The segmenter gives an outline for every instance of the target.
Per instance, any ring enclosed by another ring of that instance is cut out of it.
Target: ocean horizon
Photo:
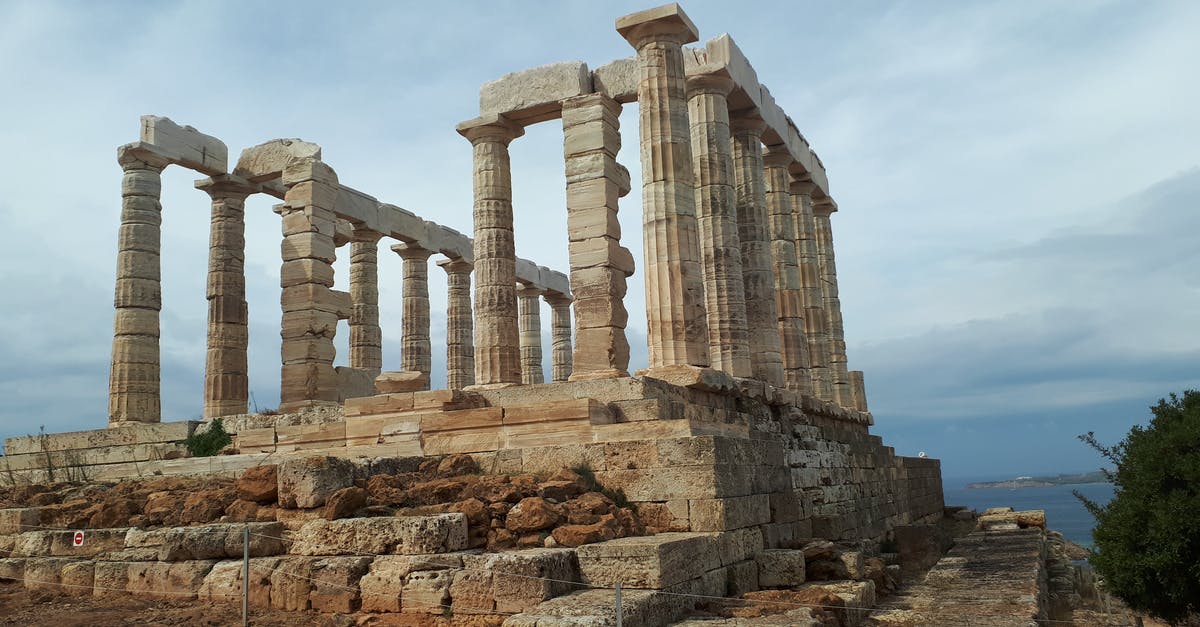
[[[944,477],[943,482],[944,501],[947,506],[960,505],[979,512],[992,507],[1011,507],[1015,510],[1042,509],[1046,514],[1048,528],[1063,534],[1065,538],[1084,547],[1091,548],[1093,544],[1092,536],[1095,520],[1073,493],[1076,489],[1086,497],[1099,504],[1104,504],[1113,498],[1114,486],[1109,483],[1096,483],[1016,488],[965,488],[968,483],[1011,480],[1013,477],[978,476],[974,477]]]

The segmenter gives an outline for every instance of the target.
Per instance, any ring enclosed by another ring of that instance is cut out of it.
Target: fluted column
[[[391,247],[403,260],[402,309],[401,332],[401,370],[424,373],[427,383],[431,371],[430,306],[428,284],[428,260],[433,252],[410,244],[398,244]]]
[[[811,395],[810,364],[805,329],[801,288],[795,241],[795,223],[791,204],[788,167],[793,160],[784,146],[770,146],[764,154],[765,177],[767,186],[766,201],[769,217],[777,303],[777,314],[783,359],[785,384],[787,388]]]
[[[109,422],[111,427],[126,422],[159,422],[161,418],[160,392],[159,317],[161,308],[160,259],[161,224],[161,172],[170,162],[148,152],[123,146],[118,152],[118,161],[123,168],[121,222],[118,234],[118,251],[114,303],[115,309],[113,342],[109,386]]]
[[[742,264],[738,233],[736,198],[734,187],[729,117],[727,97],[734,85],[732,79],[715,74],[688,78],[689,111],[696,192],[696,208],[701,250],[710,361],[713,367],[736,377],[749,377],[751,373]]]
[[[731,120],[733,173],[737,204],[736,209],[741,256],[752,376],[777,387],[784,387],[784,374],[771,248],[770,225],[767,213],[761,138],[766,123],[760,118],[742,115]]]
[[[867,403],[865,388],[864,375],[863,371],[849,371],[848,373],[850,384],[852,403],[853,408],[863,412],[869,411]]]
[[[708,341],[695,200],[682,45],[698,40],[697,29],[677,5],[668,5],[617,19],[617,31],[636,49],[639,72],[638,92],[643,188],[643,229],[650,368],[686,364],[705,367],[709,364]]]
[[[532,286],[522,286],[517,289],[517,295],[519,310],[520,352],[522,376],[521,383],[526,384],[537,384],[544,383],[544,374],[542,360],[542,345],[540,311],[541,290]]]
[[[813,395],[825,401],[834,401],[831,370],[829,366],[829,346],[821,272],[818,255],[811,195],[814,184],[809,181],[791,179],[790,192],[796,228],[796,244],[801,283],[801,294],[804,311],[805,328],[809,351],[811,380]]]
[[[447,301],[447,389],[461,389],[474,384],[475,371],[472,332],[473,327],[471,305],[471,276],[472,264],[462,259],[448,259],[437,262],[447,273],[448,292]]]
[[[473,181],[474,195],[473,219],[474,227],[474,273],[475,353],[476,385],[487,386],[518,384],[521,378],[517,305],[515,293],[516,271],[510,163],[508,144],[523,133],[523,128],[501,116],[495,115],[460,124],[457,131],[471,141],[473,147],[474,171]]]
[[[336,172],[318,160],[309,158],[290,162],[284,171],[282,181],[286,188],[285,201],[279,208],[284,236],[281,244],[282,264],[280,273],[282,290],[281,351],[281,411],[292,411],[313,405],[336,404],[339,400],[338,380],[333,364],[335,356],[334,341],[342,298],[330,288],[334,285],[334,274],[336,219],[332,205],[338,183]]]
[[[367,229],[355,229],[350,245],[349,290],[351,301],[351,314],[349,320],[349,365],[353,368],[371,371],[377,374],[382,370],[382,332],[379,319],[378,265],[378,242],[383,235]]]
[[[208,193],[212,199],[210,241],[206,295],[208,303],[208,321],[203,414],[205,418],[241,414],[248,412],[248,312],[246,299],[244,266],[245,238],[244,204],[247,196],[257,190],[245,182],[230,176],[221,176],[197,182],[196,187]]]
[[[547,292],[544,297],[546,301],[551,307],[552,315],[551,319],[552,359],[552,381],[566,381],[572,376],[572,342],[571,297],[555,292]]]
[[[830,216],[836,210],[836,206],[827,197],[814,201],[813,209],[817,242],[818,257],[821,269],[824,306],[827,320],[829,321],[829,355],[832,380],[834,401],[844,407],[852,407],[854,402],[851,395],[844,335],[844,328],[838,290],[837,277]]]
[[[566,195],[571,290],[575,299],[574,309],[575,341],[568,371],[571,381],[628,376],[629,346],[625,331],[629,316],[622,300],[627,292],[626,278],[634,272],[634,260],[629,250],[620,245],[621,230],[617,215],[619,198],[630,192],[629,172],[615,160],[621,146],[619,127],[620,104],[603,94],[591,94],[563,100],[564,152],[567,184]]]

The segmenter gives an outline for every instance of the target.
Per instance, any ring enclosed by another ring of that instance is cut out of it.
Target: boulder
[[[324,513],[324,519],[331,520],[349,517],[360,509],[366,506],[368,498],[367,491],[358,487],[352,486],[336,491],[326,502]]]
[[[238,498],[248,501],[262,503],[267,503],[275,501],[277,497],[278,467],[274,465],[263,465],[246,469],[235,483]]]
[[[312,508],[324,506],[329,497],[339,490],[354,484],[355,466],[349,460],[333,457],[310,457],[298,459],[289,459],[279,465],[277,486],[279,506],[289,508]]]
[[[560,521],[561,516],[558,510],[544,499],[539,497],[529,497],[523,499],[507,512],[505,527],[516,534],[525,534],[551,528]]]

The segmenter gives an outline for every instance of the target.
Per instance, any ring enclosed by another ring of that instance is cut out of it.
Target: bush
[[[1104,580],[1107,590],[1132,608],[1175,624],[1195,619],[1200,612],[1200,392],[1188,389],[1181,398],[1174,394],[1150,408],[1154,416],[1147,427],[1134,426],[1124,440],[1110,448],[1097,442],[1092,432],[1079,437],[1117,466],[1108,476],[1115,487],[1114,499],[1102,507],[1075,492],[1097,521],[1093,534],[1095,550],[1089,561]]]
[[[232,439],[229,433],[225,431],[222,418],[216,417],[210,423],[208,429],[202,432],[197,431],[184,440],[184,445],[193,457],[204,457],[217,455],[224,447],[232,443]]]

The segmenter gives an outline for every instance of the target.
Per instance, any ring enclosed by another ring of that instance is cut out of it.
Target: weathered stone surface
[[[329,497],[338,490],[353,485],[355,470],[353,463],[346,459],[331,457],[312,457],[299,459],[287,459],[278,466],[278,499],[280,507],[291,508],[310,508],[323,506]]]
[[[0,535],[18,534],[24,531],[36,529],[39,525],[40,513],[39,508],[2,508],[0,512]]]
[[[324,516],[327,520],[332,520],[349,517],[357,511],[367,505],[368,497],[367,491],[354,485],[337,491],[329,497],[325,505]]]
[[[760,586],[764,588],[783,587],[793,587],[804,583],[806,578],[804,551],[799,550],[774,549],[762,551],[753,557],[758,565],[758,581]]]
[[[421,570],[410,573],[404,583],[401,593],[401,612],[406,613],[431,614],[442,614],[451,609],[450,600],[450,589],[457,572],[453,570]]]
[[[666,533],[653,536],[622,538],[594,544],[583,545],[576,549],[583,581],[593,585],[608,587],[618,582],[627,588],[660,589],[697,577],[719,566],[715,539],[707,534],[679,533]]]
[[[384,372],[375,377],[375,389],[380,394],[414,392],[429,389],[429,377],[427,373],[412,371],[399,371],[395,372]]]
[[[592,77],[585,63],[579,62],[561,62],[528,69],[508,74],[500,78],[483,84],[480,90],[480,115],[503,114],[513,120],[526,125],[558,117],[561,108],[560,101],[592,92]]]
[[[218,139],[201,133],[191,126],[180,126],[168,118],[150,115],[141,116],[141,127],[140,138],[142,142],[152,145],[158,152],[171,157],[177,164],[208,174],[224,174],[228,168],[228,150],[225,144]]]
[[[316,144],[296,139],[275,139],[243,150],[232,174],[257,182],[266,181],[280,177],[284,168],[290,159],[308,158],[321,159],[321,148]]]
[[[551,599],[524,613],[512,616],[503,623],[504,627],[611,627],[616,624],[615,613],[615,593],[611,590],[586,590]],[[685,597],[672,596],[652,591],[631,589],[622,591],[622,624],[627,627],[660,627],[668,624],[692,605]]]
[[[255,557],[271,556],[284,553],[283,535],[284,525],[276,522],[258,523],[223,523],[191,527],[178,527],[147,531],[132,529],[123,535],[125,549],[157,548],[157,559],[164,562],[231,558],[243,556],[244,530],[250,529],[250,556]]]
[[[540,497],[529,497],[521,500],[508,511],[505,524],[507,529],[518,534],[522,534],[539,531],[553,526],[562,518],[559,510]]]
[[[244,471],[235,484],[239,499],[260,503],[268,503],[276,500],[278,493],[278,467],[274,465],[254,466]]]
[[[362,612],[401,612],[401,597],[403,585],[411,573],[422,571],[461,569],[463,564],[461,554],[442,554],[437,555],[387,556],[376,556],[371,563],[369,572],[362,577],[359,583],[362,599]]]
[[[290,552],[299,555],[377,554],[420,555],[462,550],[467,548],[467,517],[459,512],[439,515],[384,518],[354,518],[331,521],[315,520],[304,525],[296,534]]]
[[[135,596],[149,596],[162,595],[177,599],[195,598],[207,575],[217,562],[206,560],[168,563],[164,562],[128,562],[126,590]],[[98,576],[96,586],[100,585]]]
[[[565,549],[529,549],[520,551],[464,557],[465,570],[457,572],[450,590],[453,601],[452,608],[455,613],[512,613],[528,611],[544,601],[575,590],[569,582],[578,581],[578,574],[573,551]]]

